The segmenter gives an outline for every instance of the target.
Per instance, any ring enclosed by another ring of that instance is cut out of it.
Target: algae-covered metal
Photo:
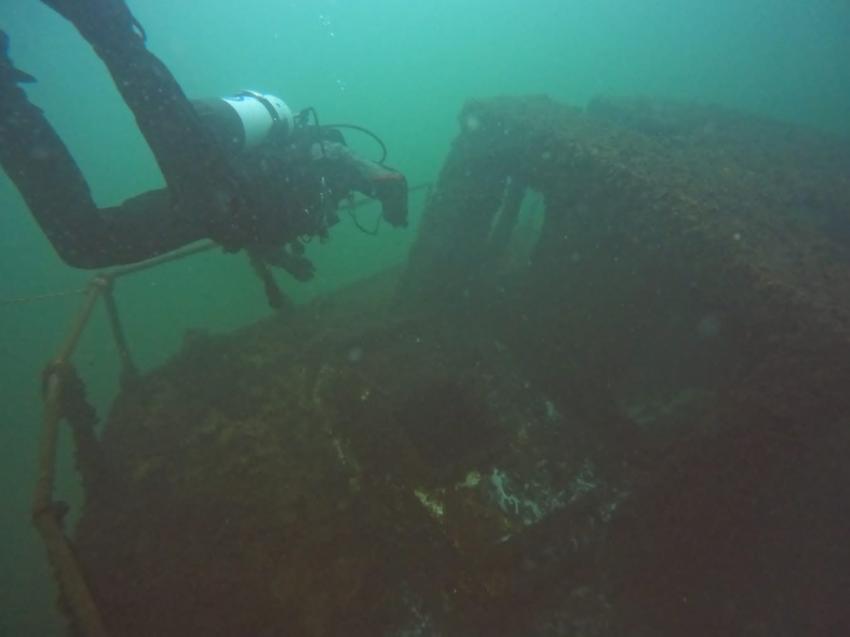
[[[403,273],[390,272],[300,309],[293,318],[271,320],[227,336],[192,335],[172,362],[145,376],[117,399],[101,441],[112,475],[90,491],[77,534],[77,547],[108,628],[120,635],[613,635],[826,634],[842,625],[850,566],[846,540],[850,403],[850,156],[846,146],[813,133],[716,108],[637,100],[599,100],[583,112],[539,97],[470,101]]]

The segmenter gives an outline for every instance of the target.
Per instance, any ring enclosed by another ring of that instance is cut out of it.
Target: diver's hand
[[[382,212],[384,219],[394,227],[406,227],[408,223],[408,188],[406,178],[400,173],[388,171],[373,178],[372,183],[374,195],[382,204]]]

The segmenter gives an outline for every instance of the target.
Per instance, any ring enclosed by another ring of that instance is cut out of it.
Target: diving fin
[[[8,56],[9,42],[9,38],[5,31],[0,30],[0,82],[27,83],[31,83],[37,80],[31,75],[14,67],[13,63]]]

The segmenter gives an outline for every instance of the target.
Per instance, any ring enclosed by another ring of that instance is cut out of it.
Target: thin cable
[[[0,300],[0,306],[7,306],[23,304],[45,300],[75,295],[82,295],[87,291],[87,287],[78,289],[28,296]]]
[[[388,154],[387,147],[380,137],[369,129],[358,125],[343,123],[341,124],[328,124],[322,125],[322,128],[347,129],[358,131],[370,137],[378,144],[381,149],[381,157],[376,163],[383,166]]]
[[[358,230],[365,234],[372,236],[377,236],[378,232],[381,222],[382,217],[380,214],[377,218],[374,228],[370,230],[362,225],[354,212],[354,206],[352,206],[347,209],[348,213]]]

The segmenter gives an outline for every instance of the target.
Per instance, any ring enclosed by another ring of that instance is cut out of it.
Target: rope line
[[[0,300],[0,306],[9,306],[29,303],[76,295],[83,295],[87,290],[87,288],[79,288],[70,290],[47,293],[22,297],[18,297]]]

